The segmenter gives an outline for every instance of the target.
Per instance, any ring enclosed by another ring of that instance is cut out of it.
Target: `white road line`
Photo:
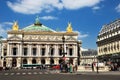
[[[12,73],[9,75],[14,75],[16,73]]]
[[[22,73],[24,75],[27,73]]]
[[[20,73],[16,73],[16,75],[20,75]]]
[[[28,75],[29,73],[29,75],[33,73],[29,72]]]
[[[37,74],[37,72],[32,73],[35,74]]]
[[[46,74],[48,74],[48,72],[43,72]]]
[[[3,75],[8,75],[10,73],[6,73]]]
[[[39,72],[39,74],[42,74],[42,72]]]

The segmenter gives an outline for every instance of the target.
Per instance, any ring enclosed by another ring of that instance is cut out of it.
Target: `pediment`
[[[12,36],[7,39],[9,40],[21,40],[21,38],[17,36]]]
[[[66,40],[70,41],[74,41],[77,40],[73,37],[71,36],[66,39]]]

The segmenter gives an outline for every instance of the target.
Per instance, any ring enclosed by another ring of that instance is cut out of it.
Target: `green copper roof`
[[[57,32],[53,30],[52,29],[45,26],[41,24],[42,25],[38,25],[35,24],[31,25],[22,29],[25,31],[35,31],[48,32]]]
[[[26,31],[39,31],[44,32],[42,31],[47,32],[57,32],[41,24],[38,16],[37,16],[35,20],[35,23],[34,24],[24,28],[23,30]]]

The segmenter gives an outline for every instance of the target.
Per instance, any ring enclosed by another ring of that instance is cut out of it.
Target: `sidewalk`
[[[120,75],[120,71],[112,71],[100,72],[98,70],[98,73],[94,71],[95,72],[89,71],[90,72],[86,71],[79,71],[73,74],[79,74],[77,75],[81,74],[94,75],[98,74],[99,75]]]

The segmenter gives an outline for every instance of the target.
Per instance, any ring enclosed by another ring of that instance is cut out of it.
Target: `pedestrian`
[[[73,71],[73,66],[70,62],[70,73],[74,72]]]
[[[94,71],[94,63],[92,63],[91,67],[92,65],[92,71]]]
[[[61,64],[60,64],[60,69],[61,73],[63,69],[63,65]]]

